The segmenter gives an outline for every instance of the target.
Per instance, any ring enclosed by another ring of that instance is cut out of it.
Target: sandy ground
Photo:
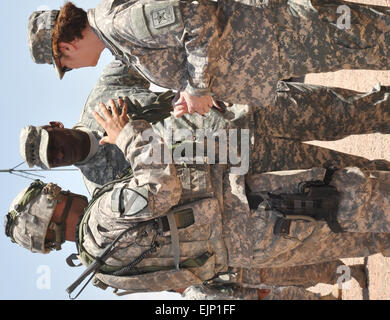
[[[366,258],[346,259],[343,260],[346,264],[351,265],[361,263],[365,263],[368,280],[368,289],[361,289],[354,279],[344,284],[343,283],[342,298],[347,300],[358,299],[382,300],[386,299],[390,299],[390,258],[385,258],[380,253]],[[383,85],[390,85],[390,71],[344,70],[338,72],[318,74],[310,74],[305,77],[306,83],[340,87],[351,89],[363,92],[371,90],[374,85],[379,82]],[[316,141],[310,143],[331,149],[365,157],[369,159],[385,159],[390,161],[390,134],[386,135],[380,134],[368,134],[366,135],[356,135],[347,137],[341,140],[322,142]],[[337,289],[329,285],[320,284],[310,289],[311,291],[318,292],[325,294]],[[390,1],[383,0],[379,1],[367,0],[356,1],[357,2],[387,6],[390,6]]]

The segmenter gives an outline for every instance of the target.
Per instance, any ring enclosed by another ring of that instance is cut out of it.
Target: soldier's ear
[[[64,56],[66,56],[71,53],[77,50],[77,44],[76,40],[73,41],[69,43],[67,42],[59,42],[58,46],[61,52]]]

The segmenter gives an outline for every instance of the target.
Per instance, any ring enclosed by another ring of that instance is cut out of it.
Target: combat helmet
[[[65,242],[65,227],[64,223],[70,208],[70,201],[67,202],[65,211],[63,215],[61,223],[57,224],[51,221],[57,203],[63,199],[63,193],[60,187],[52,183],[46,184],[39,180],[35,180],[30,186],[22,190],[13,201],[6,216],[4,225],[6,235],[10,237],[11,241],[18,244],[34,253],[49,253],[52,249],[61,250],[61,244]],[[45,240],[48,229],[55,231],[55,241],[49,241]]]

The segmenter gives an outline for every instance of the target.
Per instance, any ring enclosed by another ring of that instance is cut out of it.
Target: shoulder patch
[[[149,3],[144,5],[144,12],[148,29],[152,36],[157,36],[173,31],[175,32],[183,28],[182,18],[179,6],[179,2],[176,0],[170,1],[160,1]]]
[[[163,27],[164,27],[172,24],[176,22],[174,9],[172,5],[170,5],[165,7],[153,10],[150,12],[151,18],[152,24],[153,22],[153,27],[157,29]]]
[[[123,215],[126,216],[131,216],[136,214],[140,212],[148,206],[147,194],[147,190],[142,188],[137,189],[139,190],[134,190],[126,188],[122,190],[121,199],[121,207],[123,211]]]
[[[183,24],[179,0],[169,0],[161,1],[140,1],[126,8],[115,13],[113,24],[115,29],[119,36],[122,35],[131,36],[140,41],[149,40],[172,31],[181,33],[183,28]]]

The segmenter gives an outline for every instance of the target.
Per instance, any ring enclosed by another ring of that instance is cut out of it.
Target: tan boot
[[[320,300],[342,300],[342,289],[339,289],[337,284],[333,288],[332,292],[327,295],[323,296],[320,297]]]

